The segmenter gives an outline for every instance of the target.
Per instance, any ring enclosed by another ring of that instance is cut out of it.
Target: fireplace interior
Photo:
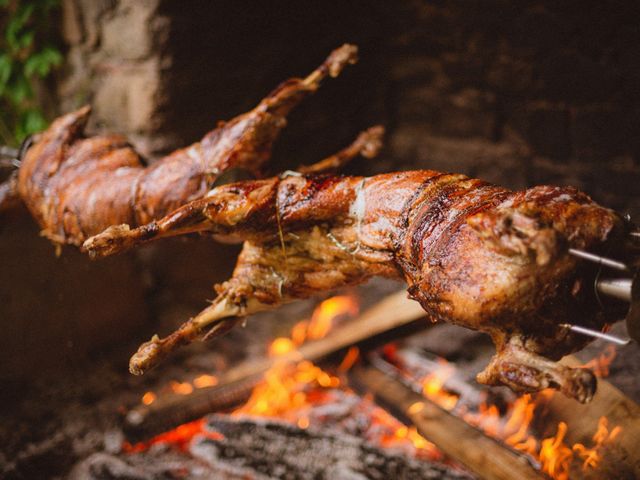
[[[503,387],[485,387],[474,380],[494,352],[488,336],[452,325],[430,323],[417,303],[405,299],[404,284],[381,279],[251,316],[244,325],[213,341],[191,345],[140,378],[128,374],[127,361],[140,343],[157,333],[163,336],[200,311],[215,294],[210,287],[229,278],[240,249],[201,235],[172,239],[94,262],[71,246],[57,253],[23,207],[0,213],[0,316],[4,330],[0,342],[0,472],[2,478],[138,479],[219,478],[469,479],[473,478],[640,479],[640,457],[634,446],[640,437],[640,350],[635,342],[618,347],[599,339],[563,362],[593,368],[600,381],[595,399],[585,406],[551,391],[521,395]],[[566,1],[486,2],[437,1],[219,2],[62,0],[54,18],[65,59],[50,87],[58,115],[91,103],[91,132],[122,132],[151,163],[169,151],[191,144],[220,122],[250,109],[282,80],[311,71],[329,52],[347,41],[359,46],[359,62],[325,84],[291,115],[267,169],[271,175],[317,161],[347,145],[362,130],[380,123],[386,130],[382,154],[350,163],[344,172],[361,176],[416,168],[458,172],[516,190],[539,184],[576,186],[601,204],[640,220],[640,146],[635,126],[640,118],[640,34],[636,1],[613,5]],[[623,321],[608,333],[627,337]]]

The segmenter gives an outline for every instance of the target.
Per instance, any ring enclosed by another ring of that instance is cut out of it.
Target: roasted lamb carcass
[[[357,61],[357,47],[346,44],[332,52],[322,65],[304,79],[293,78],[281,84],[252,110],[218,126],[199,142],[173,153],[147,167],[142,158],[121,135],[86,137],[83,132],[91,111],[86,107],[57,119],[48,130],[37,136],[22,160],[19,171],[0,187],[0,212],[22,200],[42,227],[42,234],[58,244],[81,245],[88,237],[116,224],[142,225],[168,214],[179,207],[206,194],[222,173],[231,169],[241,169],[259,176],[266,161],[270,156],[272,144],[286,124],[286,117],[301,100],[318,89],[321,81],[328,76],[336,77],[345,66]],[[315,167],[320,170],[334,168],[349,158],[333,157]]]
[[[93,256],[111,254],[150,240],[193,232],[208,232],[227,241],[246,241],[233,276],[219,287],[215,302],[167,338],[147,341],[131,359],[131,372],[142,373],[179,345],[223,333],[245,315],[341,286],[360,283],[375,275],[407,280],[411,297],[419,301],[432,320],[445,320],[489,333],[496,343],[497,354],[478,380],[488,384],[505,384],[519,391],[537,391],[550,385],[581,401],[589,401],[595,389],[595,377],[587,370],[566,368],[552,361],[583,346],[586,340],[563,326],[568,323],[602,330],[610,322],[595,306],[589,269],[568,254],[570,248],[604,250],[622,228],[620,218],[572,188],[536,187],[523,192],[513,192],[459,175],[425,171],[390,174],[367,178],[316,174],[334,170],[356,155],[374,156],[380,145],[381,128],[369,129],[345,150],[314,165],[272,179],[248,181],[211,189],[220,174],[236,166],[259,174],[289,111],[327,75],[336,76],[345,65],[355,61],[356,47],[346,45],[334,51],[320,67],[305,78],[286,81],[254,109],[207,134],[203,140],[148,167],[121,136],[85,137],[82,132],[89,112],[87,108],[62,117],[37,139],[22,160],[18,176],[0,186],[0,209],[24,200],[47,237],[59,244],[80,245]]]
[[[369,178],[289,173],[276,178],[235,183],[213,189],[204,197],[180,208],[164,218],[132,230],[127,225],[115,226],[86,241],[83,248],[95,257],[115,253],[147,241],[189,232],[208,232],[221,239],[246,241],[231,279],[217,287],[218,296],[211,305],[164,340],[156,337],[141,346],[130,362],[131,371],[139,375],[180,344],[218,334],[234,325],[239,317],[337,287],[361,283],[376,275],[406,280],[410,297],[420,302],[432,321],[443,320],[488,333],[496,344],[497,354],[477,379],[484,384],[505,384],[517,391],[537,391],[551,386],[584,403],[592,398],[597,382],[590,370],[564,367],[553,361],[584,346],[587,340],[561,326],[570,323],[602,330],[609,320],[596,309],[586,267],[568,253],[569,247],[598,251],[622,229],[622,221],[615,213],[594,203],[588,196],[572,188],[541,186],[516,193],[466,176],[428,171],[412,171],[374,176]]]

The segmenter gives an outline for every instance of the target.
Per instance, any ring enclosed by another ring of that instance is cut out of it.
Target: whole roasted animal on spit
[[[132,372],[140,375],[181,344],[221,334],[247,315],[321,292],[364,282],[375,275],[407,281],[409,296],[420,303],[432,321],[447,321],[490,334],[498,351],[477,380],[483,384],[505,384],[517,391],[537,391],[551,386],[583,403],[592,399],[597,383],[591,370],[562,366],[555,361],[583,347],[590,339],[571,330],[567,324],[605,332],[613,319],[600,308],[593,289],[594,266],[571,254],[573,250],[602,253],[628,239],[628,222],[611,210],[600,206],[573,187],[540,186],[516,192],[461,175],[427,170],[391,173],[368,177],[327,174],[358,154],[374,156],[380,147],[381,127],[370,128],[345,150],[317,164],[271,178],[241,181],[212,188],[216,178],[230,168],[241,167],[259,175],[289,111],[308,93],[316,90],[322,77],[337,75],[344,65],[355,62],[356,48],[348,44],[336,50],[310,77],[286,81],[253,110],[217,128],[195,144],[147,167],[121,136],[85,137],[82,131],[90,111],[86,108],[59,118],[38,138],[22,159],[17,180],[3,191],[5,203],[20,196],[42,228],[43,234],[55,242],[79,245],[93,257],[111,255],[152,240],[195,232],[207,232],[224,241],[245,241],[232,278],[215,288],[218,294],[210,306],[165,338],[155,337],[142,345],[129,364]]]

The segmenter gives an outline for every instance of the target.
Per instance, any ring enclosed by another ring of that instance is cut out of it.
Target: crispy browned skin
[[[219,296],[213,304],[166,339],[155,338],[143,345],[130,363],[133,373],[141,373],[180,344],[230,328],[237,317],[340,286],[360,283],[375,275],[406,279],[410,296],[420,302],[430,317],[490,333],[497,347],[497,356],[477,378],[483,383],[507,385],[517,391],[537,391],[551,386],[585,403],[595,392],[595,378],[589,370],[564,368],[553,361],[582,347],[588,341],[559,326],[568,323],[603,329],[607,321],[596,310],[584,268],[568,252],[569,247],[597,251],[621,224],[619,217],[574,188],[541,186],[517,193],[463,175],[424,171],[412,171],[365,178],[330,175],[306,176],[298,174],[222,186],[160,220],[132,230],[125,226],[113,227],[85,243],[84,248],[94,255],[108,255],[146,241],[191,231],[207,231],[221,238],[246,240],[233,277],[217,288]]]
[[[205,194],[221,173],[232,168],[240,168],[259,176],[263,165],[270,156],[272,144],[286,123],[286,116],[303,98],[317,89],[325,76],[337,76],[345,65],[356,62],[357,47],[345,45],[333,51],[321,66],[304,79],[291,79],[283,83],[252,110],[218,126],[199,142],[171,154],[146,168],[140,156],[123,137],[116,135],[85,137],[83,131],[91,110],[86,107],[57,119],[48,130],[41,134],[22,161],[17,183],[14,178],[0,186],[0,210],[13,204],[19,195],[38,222],[45,236],[57,243],[80,245],[90,236],[98,233],[110,226],[125,223],[134,226],[148,223]]]

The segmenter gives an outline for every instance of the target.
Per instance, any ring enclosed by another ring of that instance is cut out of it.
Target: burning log
[[[400,382],[373,367],[358,367],[351,371],[351,379],[358,385],[367,391],[373,393],[379,401],[409,419],[423,436],[434,443],[446,454],[463,464],[482,478],[499,480],[522,479],[539,479],[544,478],[535,471],[525,458],[509,450],[460,419],[455,417]]]
[[[406,300],[406,292],[399,292],[388,297],[365,312],[357,318],[329,332],[325,337],[306,342],[296,349],[276,357],[265,357],[247,361],[225,372],[216,385],[198,389],[189,395],[167,395],[146,405],[142,404],[129,411],[125,419],[125,430],[130,441],[137,441],[148,438],[187,422],[197,419],[209,413],[228,409],[241,403],[249,397],[253,389],[262,379],[264,374],[277,363],[284,364],[293,364],[302,360],[315,362],[342,351],[349,347],[358,345],[362,348],[371,348],[414,332],[424,328],[424,322],[419,322],[424,316],[424,312],[418,303]]]

